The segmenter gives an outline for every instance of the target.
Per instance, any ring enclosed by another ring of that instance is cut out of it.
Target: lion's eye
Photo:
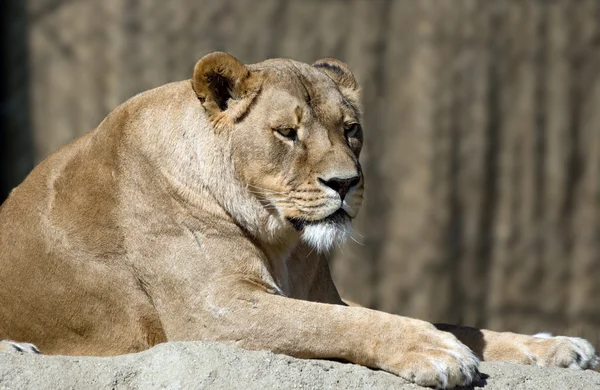
[[[345,124],[344,128],[345,136],[348,138],[355,137],[360,129],[360,124],[356,123],[348,123],[350,124]]]
[[[296,141],[297,137],[297,133],[296,129],[292,128],[276,128],[275,131],[282,136],[290,140]]]

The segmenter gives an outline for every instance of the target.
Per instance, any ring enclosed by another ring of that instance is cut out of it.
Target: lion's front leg
[[[270,293],[251,282],[238,282],[233,285],[222,285],[212,291],[221,291],[209,299],[210,317],[205,329],[209,329],[203,338],[234,343],[248,349],[264,349],[301,358],[338,358],[362,365],[382,369],[421,385],[445,388],[471,384],[478,376],[478,360],[472,352],[449,333],[438,331],[431,323],[397,316],[364,308],[312,302],[293,299]]]
[[[497,332],[467,327],[439,324],[437,328],[451,333],[468,346],[477,354],[480,359],[488,361],[504,361],[548,367],[561,367],[579,369],[593,369],[598,366],[600,360],[593,346],[586,340],[581,338],[560,336],[554,337],[547,334],[540,334],[532,336],[505,332]]]

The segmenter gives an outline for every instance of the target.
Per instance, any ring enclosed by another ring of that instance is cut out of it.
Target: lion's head
[[[363,177],[358,159],[363,143],[358,87],[352,73],[344,63],[330,58],[319,60],[313,66],[289,60],[269,60],[255,65],[245,65],[227,53],[212,53],[202,58],[195,67],[192,82],[193,87],[216,131],[227,133],[232,150],[236,150],[233,160],[236,175],[269,213],[300,233],[304,240],[319,250],[325,250],[344,238],[350,230],[350,220],[356,216],[362,201]]]

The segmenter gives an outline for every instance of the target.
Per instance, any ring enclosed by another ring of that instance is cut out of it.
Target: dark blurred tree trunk
[[[349,63],[364,87],[366,147],[363,161],[367,178],[366,202],[356,226],[360,245],[351,241],[332,262],[337,285],[348,298],[379,309],[425,319],[527,332],[542,330],[585,336],[600,345],[600,79],[600,2],[596,0],[479,0],[375,0],[367,1],[267,0],[175,1],[146,0],[91,0],[70,2],[48,9],[43,1],[30,2],[32,49],[36,142],[40,159],[70,139],[96,126],[111,108],[135,93],[177,79],[189,78],[196,59],[213,50],[227,50],[248,63],[279,55],[309,62],[324,56],[335,56]]]
[[[0,204],[5,199],[11,190],[21,182],[33,166],[33,148],[30,121],[28,85],[28,53],[25,2],[18,0],[3,0],[0,4],[1,31],[0,56]]]

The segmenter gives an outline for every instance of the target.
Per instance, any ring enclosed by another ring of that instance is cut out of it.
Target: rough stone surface
[[[247,351],[228,345],[204,342],[173,342],[159,345],[145,352],[109,358],[48,356],[12,353],[0,353],[0,389],[186,389],[190,388],[233,389],[415,389],[421,388],[385,372],[372,370],[360,366],[323,360],[301,360],[264,351]],[[485,378],[476,388],[488,389],[600,389],[600,374],[596,372],[541,368],[501,363],[482,363],[481,370]]]

